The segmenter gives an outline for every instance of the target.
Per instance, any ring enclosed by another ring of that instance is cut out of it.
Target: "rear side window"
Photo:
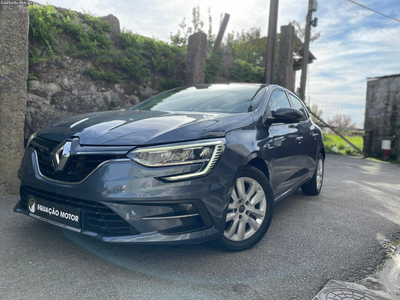
[[[273,93],[268,103],[268,111],[270,115],[272,111],[275,111],[280,108],[288,108],[291,106],[290,105],[285,92],[281,91],[278,90]]]
[[[304,116],[304,120],[308,119],[309,116],[306,108],[305,107],[298,98],[295,97],[290,94],[288,94],[291,101],[293,105],[293,108],[300,110],[302,112]]]

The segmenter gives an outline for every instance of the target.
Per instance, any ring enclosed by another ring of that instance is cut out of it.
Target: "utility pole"
[[[304,102],[305,98],[305,94],[307,77],[307,71],[309,56],[309,49],[311,30],[311,25],[316,26],[317,24],[317,20],[316,18],[313,22],[312,19],[312,15],[314,11],[317,11],[318,7],[318,2],[315,0],[309,0],[308,9],[306,20],[305,37],[305,39],[303,47],[303,55],[301,79],[300,88],[300,97]]]
[[[268,30],[267,45],[267,49],[265,61],[265,84],[274,84],[274,64],[275,56],[276,34],[277,30],[278,12],[279,0],[270,0],[270,8],[269,21]]]

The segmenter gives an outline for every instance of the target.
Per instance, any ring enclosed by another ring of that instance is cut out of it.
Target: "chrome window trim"
[[[105,161],[100,164],[88,174],[85,178],[78,182],[71,182],[63,181],[52,179],[46,176],[41,173],[38,158],[37,152],[33,149],[31,148],[35,156],[35,165],[38,173],[40,177],[46,180],[57,183],[68,185],[78,185],[82,183],[88,179],[95,171],[104,165],[108,163],[115,162],[131,162],[133,161],[128,158],[115,159],[107,160]]]

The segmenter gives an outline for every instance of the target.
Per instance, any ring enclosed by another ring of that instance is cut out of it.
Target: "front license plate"
[[[78,232],[81,232],[81,210],[67,206],[56,203],[51,202],[37,198],[33,196],[28,196],[28,206],[29,216],[33,217],[40,220],[62,227]]]

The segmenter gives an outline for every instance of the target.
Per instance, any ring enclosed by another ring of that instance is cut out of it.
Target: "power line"
[[[345,1],[345,0],[342,1],[344,2],[342,5],[348,8],[349,10],[350,14],[352,10],[354,13],[353,15],[362,22],[368,27],[381,30],[380,31],[380,33],[384,34],[390,41],[391,43],[396,45],[396,47],[400,46],[400,44],[398,44],[397,37],[392,36],[392,35],[385,31],[388,28],[383,28],[376,26],[377,24],[371,21],[370,21],[357,11],[351,7],[345,4]],[[376,32],[370,31],[373,33],[377,36],[379,37],[379,36]],[[369,26],[365,23],[368,23],[372,26]],[[358,16],[358,17],[355,15],[356,13]],[[381,37],[380,39],[383,41],[383,40]],[[390,46],[393,48],[393,47],[391,44]]]
[[[366,22],[361,18],[355,14],[349,11],[352,10],[344,4],[339,0],[335,0],[346,9],[346,12],[351,14],[361,21],[362,22],[367,25],[367,28],[371,29],[371,27],[366,24]],[[371,30],[369,31],[376,36],[381,40],[387,45],[397,52],[400,53],[392,44],[389,44],[381,37],[375,32]],[[348,1],[350,0],[346,0]]]
[[[395,21],[400,22],[400,20],[387,15],[377,11],[373,9],[356,2],[352,0],[346,0],[354,4],[364,8],[373,12],[387,18],[391,19]]]

